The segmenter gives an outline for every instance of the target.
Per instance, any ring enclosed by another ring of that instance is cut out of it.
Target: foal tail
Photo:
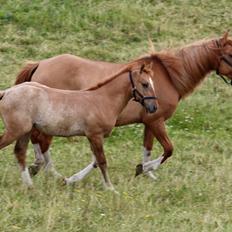
[[[0,90],[0,99],[1,101],[3,97],[5,93],[5,92],[3,89],[1,92]]]
[[[26,64],[17,76],[16,78],[15,85],[17,85],[24,82],[30,82],[31,80],[31,78],[34,73],[38,67],[39,66],[39,62],[35,62],[37,63],[30,63]]]

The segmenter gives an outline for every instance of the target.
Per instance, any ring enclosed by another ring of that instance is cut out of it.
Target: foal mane
[[[130,62],[126,64],[125,65],[125,66],[116,73],[113,74],[107,78],[103,81],[99,83],[96,84],[96,85],[89,88],[84,89],[83,91],[88,91],[95,90],[105,85],[115,79],[119,76],[125,73],[134,70],[132,69],[137,69],[139,68],[138,65],[143,64],[136,60],[131,62]],[[143,70],[147,72],[149,70]]]

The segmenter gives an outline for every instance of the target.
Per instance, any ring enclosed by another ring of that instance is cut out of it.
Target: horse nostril
[[[149,105],[148,110],[150,113],[153,113],[157,111],[157,106],[155,105]]]
[[[155,105],[153,108],[153,113],[157,111],[157,107]]]

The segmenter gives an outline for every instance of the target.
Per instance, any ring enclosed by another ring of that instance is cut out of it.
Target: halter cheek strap
[[[132,73],[133,72],[129,71],[129,78],[132,86],[132,90],[133,100],[140,103],[144,106],[145,104],[145,100],[152,99],[157,99],[157,97],[155,96],[143,96],[143,94],[138,91],[135,85],[133,80]],[[137,97],[138,95],[139,97],[139,98]]]
[[[232,80],[228,81],[224,76],[220,74],[219,69],[218,67],[216,70],[216,74],[221,77],[224,82],[229,85],[232,85]],[[220,59],[221,60],[225,62],[225,63],[231,67],[232,67],[232,63],[223,55],[222,56]],[[220,45],[217,39],[216,41],[216,45],[217,43],[218,48],[220,48]]]

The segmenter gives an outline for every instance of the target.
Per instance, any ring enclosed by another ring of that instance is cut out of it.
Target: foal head
[[[138,102],[143,106],[144,106],[147,112],[152,113],[156,112],[158,106],[158,102],[157,99],[153,82],[151,76],[152,78],[153,73],[151,68],[147,66],[144,65],[143,64],[139,70],[130,71],[129,74],[132,87],[133,100]]]
[[[219,62],[217,70],[217,74],[224,76],[222,75],[224,75],[230,79],[231,81],[232,79],[232,40],[228,38],[228,32],[226,32],[223,36],[223,37],[218,40],[217,41],[217,45],[220,50],[220,55]]]

